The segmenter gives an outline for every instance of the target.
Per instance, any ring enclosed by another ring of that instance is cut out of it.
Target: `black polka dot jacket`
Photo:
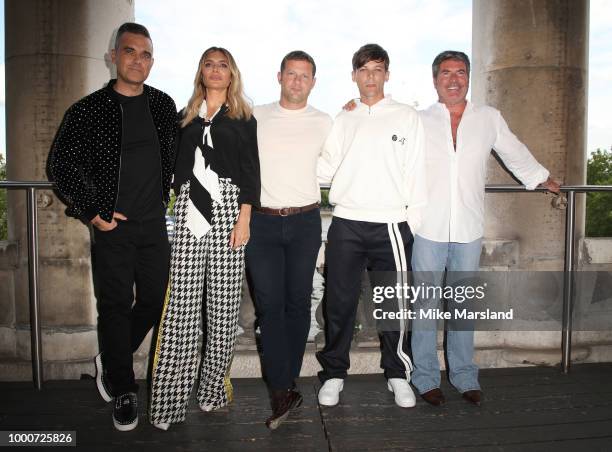
[[[118,193],[122,136],[122,113],[120,105],[110,91],[116,80],[111,80],[107,86],[85,97],[74,104],[68,109],[58,130],[52,145],[47,166],[50,179],[56,183],[60,198],[67,204],[66,215],[89,221],[99,214],[103,220],[110,222],[114,211]],[[160,147],[164,204],[168,203],[170,184],[174,164],[177,115],[175,103],[168,95],[148,85],[144,86]]]

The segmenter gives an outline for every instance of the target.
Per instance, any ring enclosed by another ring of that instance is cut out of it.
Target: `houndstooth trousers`
[[[197,240],[186,226],[186,215],[189,196],[189,183],[184,184],[175,203],[176,227],[171,256],[169,287],[160,322],[153,367],[150,412],[150,423],[178,423],[185,419],[187,405],[197,374],[200,355],[201,361],[197,397],[200,407],[207,411],[227,405],[232,400],[232,388],[228,375],[236,337],[244,262],[244,247],[232,251],[229,245],[229,237],[239,212],[238,199],[239,189],[227,180],[220,179],[222,203],[213,202],[213,228],[203,237]],[[203,301],[205,302],[204,341],[201,355],[198,348]]]

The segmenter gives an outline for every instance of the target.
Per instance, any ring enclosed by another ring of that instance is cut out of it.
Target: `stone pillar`
[[[472,98],[474,102],[488,104],[500,110],[513,131],[528,147],[539,161],[550,170],[552,177],[565,184],[583,184],[586,180],[586,147],[588,40],[589,0],[473,0]],[[564,246],[563,238],[565,212],[551,205],[552,195],[534,194],[487,194],[485,237],[518,240],[520,249],[519,267],[523,269],[562,270]],[[492,157],[488,169],[488,183],[515,183]],[[584,198],[580,197],[577,219],[578,235],[584,235]]]
[[[24,0],[5,2],[7,157],[8,180],[47,180],[46,163],[51,143],[65,111],[76,100],[102,87],[111,76],[109,50],[114,42],[114,33],[120,24],[134,18],[134,0]],[[50,191],[38,191],[40,245],[40,291],[44,357],[46,361],[72,361],[90,357],[97,348],[95,296],[93,292],[88,229],[78,221],[64,215],[65,206]],[[9,198],[9,239],[19,242],[19,265],[15,280],[15,313],[16,359],[29,360],[29,311],[28,300],[25,198],[23,192],[11,192]],[[11,310],[11,300],[0,299],[1,311]]]
[[[589,0],[473,0],[472,101],[490,105],[500,110],[512,130],[542,164],[549,169],[553,177],[564,184],[584,184],[586,180],[586,148]],[[553,195],[535,194],[486,194],[485,238],[515,241],[518,247],[518,270],[563,270],[565,211],[554,206]],[[493,348],[502,343],[504,348],[517,349],[515,364],[526,362],[560,362],[560,332],[479,332],[476,336],[476,345],[482,348]],[[492,157],[488,166],[488,183],[515,183]],[[584,198],[580,195],[578,200],[577,235],[582,237],[584,229]],[[530,348],[536,354],[526,359]]]

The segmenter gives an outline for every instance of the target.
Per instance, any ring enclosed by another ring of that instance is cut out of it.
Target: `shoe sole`
[[[289,409],[294,409],[298,408],[302,405],[303,401],[303,397],[301,396],[300,396],[296,403]]]
[[[282,423],[282,422],[286,420],[289,415],[289,409],[288,411],[279,417],[272,420],[266,421],[266,426],[271,430],[276,430]]]
[[[217,407],[210,406],[204,405],[205,406],[200,405],[199,407],[202,412],[208,413],[216,411],[228,406],[228,404]]]
[[[122,424],[118,423],[113,417],[113,423],[116,430],[125,432],[126,431],[130,431],[136,428],[138,424],[138,418],[136,418],[134,422],[127,424]]]
[[[169,428],[170,424],[168,423],[153,423],[152,425],[156,428],[161,429],[159,430],[167,431]]]
[[[402,408],[411,408],[415,406],[416,405],[416,401],[415,399],[413,403],[411,400],[410,404],[404,405],[403,405],[399,403],[398,402],[392,387],[390,383],[388,381],[387,386],[389,391],[394,394],[394,400],[397,406],[398,406]]]
[[[113,399],[112,395],[107,392],[104,386],[102,379],[103,369],[101,359],[101,354],[98,354],[94,359],[95,369],[96,367],[96,384],[100,395],[105,402],[111,402]]]

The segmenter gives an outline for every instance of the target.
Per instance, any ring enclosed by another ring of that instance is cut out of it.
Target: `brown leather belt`
[[[255,211],[266,215],[283,216],[295,215],[296,214],[303,213],[319,208],[319,203],[314,203],[309,205],[301,207],[289,207],[277,208],[259,207],[255,208]]]

